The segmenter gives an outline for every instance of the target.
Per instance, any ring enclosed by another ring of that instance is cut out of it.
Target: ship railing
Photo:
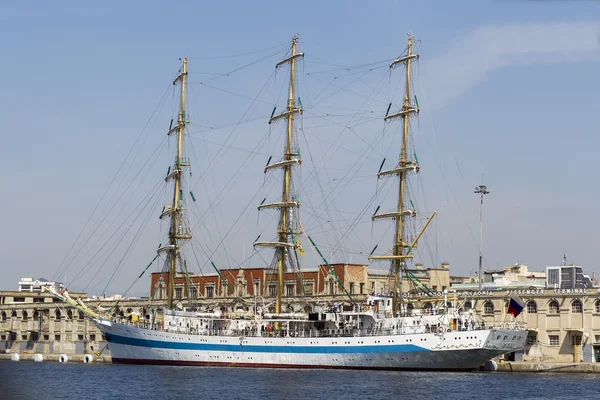
[[[320,329],[278,330],[270,330],[258,331],[255,327],[241,330],[223,329],[199,329],[184,327],[169,326],[165,327],[161,322],[154,322],[144,319],[133,322],[123,318],[115,317],[110,321],[124,325],[167,332],[205,336],[253,337],[296,337],[300,338],[333,337],[365,337],[387,335],[399,335],[433,333],[443,333],[453,331],[474,331],[498,329],[527,330],[526,324],[514,322],[501,322],[488,325],[480,324],[474,325],[466,324],[453,329],[449,326],[432,324],[399,326],[398,328],[386,328],[376,327],[360,328],[352,327],[336,329]]]

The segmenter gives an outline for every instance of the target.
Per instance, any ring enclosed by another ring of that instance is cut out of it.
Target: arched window
[[[67,310],[67,320],[70,320],[68,321],[72,320],[72,312],[69,308],[69,310]]]
[[[13,310],[11,314],[11,317],[16,318],[17,316],[17,315],[16,311]]]
[[[532,314],[537,313],[537,305],[535,301],[531,300],[529,301],[528,301],[526,305],[528,314]]]
[[[80,320],[84,320],[84,313],[80,311],[79,311],[78,315],[78,319]]]
[[[28,319],[28,314],[26,310],[23,310],[22,315],[22,319],[23,321],[27,321]]]
[[[581,313],[583,312],[583,308],[582,303],[580,300],[574,300],[571,305],[572,307],[572,313]]]
[[[55,312],[55,318],[56,320],[60,320],[62,317],[61,312],[58,308]]]
[[[549,313],[552,314],[558,314],[560,310],[559,304],[558,301],[554,300],[551,300],[549,304]]]
[[[464,310],[467,311],[473,308],[472,305],[471,301],[466,301],[464,304]]]
[[[424,314],[427,315],[432,315],[433,313],[433,308],[431,303],[425,303],[423,307]]]
[[[39,313],[36,309],[36,311],[34,311],[33,318],[34,321],[38,321],[39,319]]]
[[[7,317],[6,313],[3,311],[4,312],[0,313],[0,317],[1,321],[6,321]]]
[[[408,315],[412,315],[414,309],[414,305],[409,303],[406,308],[407,312]]]
[[[486,314],[493,314],[494,312],[494,307],[492,302],[490,301],[486,301],[483,306],[483,313]]]
[[[595,311],[596,313],[600,313],[600,300],[597,300],[595,303]]]

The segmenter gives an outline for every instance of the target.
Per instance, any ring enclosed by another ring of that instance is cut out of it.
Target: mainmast
[[[296,198],[292,197],[291,185],[292,181],[292,167],[301,164],[300,154],[292,148],[293,142],[293,116],[302,112],[302,108],[296,107],[294,97],[296,60],[305,54],[296,52],[297,40],[296,36],[292,38],[291,56],[277,63],[276,69],[285,64],[290,64],[290,75],[287,106],[286,111],[271,117],[269,124],[281,119],[287,119],[287,133],[282,161],[267,166],[264,172],[279,168],[283,169],[283,185],[281,202],[262,204],[257,209],[276,208],[280,209],[280,216],[278,230],[278,240],[274,242],[255,242],[254,246],[275,247],[275,259],[277,267],[276,313],[281,313],[282,297],[284,285],[283,274],[287,267],[290,251],[298,246],[293,238],[294,234],[300,234],[299,227],[294,228],[292,217],[294,209],[298,209],[300,204]]]
[[[416,211],[405,206],[406,184],[409,172],[418,172],[420,167],[417,161],[408,159],[407,154],[409,127],[409,117],[419,112],[419,108],[411,103],[410,91],[411,85],[411,64],[414,59],[418,59],[418,55],[412,53],[414,37],[409,33],[407,52],[406,56],[394,60],[389,66],[390,70],[399,64],[406,64],[406,72],[405,93],[402,107],[399,112],[383,117],[386,122],[401,118],[403,123],[401,150],[398,164],[395,169],[378,172],[378,178],[386,176],[399,176],[398,199],[396,211],[389,213],[373,215],[372,220],[390,218],[396,220],[396,225],[392,255],[370,256],[369,259],[376,260],[391,260],[394,272],[393,281],[393,311],[395,316],[398,312],[398,303],[401,280],[401,269],[405,264],[405,260],[414,258],[411,252],[423,232],[435,214],[435,211],[413,242],[409,243],[404,240],[405,236],[405,218],[416,216]]]
[[[187,58],[183,58],[181,73],[173,82],[173,86],[181,82],[180,103],[177,124],[168,131],[168,135],[177,134],[177,152],[174,164],[169,170],[165,181],[174,180],[173,200],[171,204],[165,205],[160,218],[170,215],[171,219],[169,232],[168,236],[169,240],[169,245],[161,248],[157,251],[168,253],[167,261],[169,265],[168,294],[168,307],[173,308],[174,290],[174,285],[176,274],[176,265],[178,260],[182,263],[180,252],[181,243],[178,241],[191,239],[191,235],[182,222],[184,209],[183,204],[183,193],[181,181],[182,173],[182,169],[190,166],[189,161],[183,157],[183,135],[185,126],[190,122],[186,120],[185,111],[185,101],[187,77]]]

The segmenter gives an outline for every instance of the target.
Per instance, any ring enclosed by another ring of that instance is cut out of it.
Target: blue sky
[[[3,57],[0,104],[0,124],[3,134],[0,163],[1,204],[5,212],[0,237],[3,246],[2,289],[12,289],[21,276],[53,278],[77,235],[179,69],[178,57],[189,56],[191,140],[199,159],[193,182],[209,167],[212,174],[198,183],[199,212],[207,211],[207,205],[240,167],[244,172],[235,188],[211,210],[199,236],[209,248],[233,226],[237,234],[214,255],[222,265],[235,265],[248,255],[257,232],[272,236],[275,228],[270,217],[261,216],[258,225],[255,204],[277,193],[266,190],[252,203],[252,197],[263,181],[262,170],[268,156],[280,154],[277,127],[249,164],[239,165],[269,129],[266,123],[285,81],[285,73],[279,74],[262,100],[251,106],[282,52],[230,76],[201,84],[213,74],[233,70],[283,47],[293,34],[300,33],[299,49],[307,54],[299,69],[299,91],[307,109],[303,122],[308,148],[319,167],[320,184],[340,191],[335,210],[344,212],[326,229],[305,213],[306,228],[328,249],[334,247],[346,224],[366,205],[376,186],[374,176],[383,157],[397,158],[397,143],[389,133],[378,143],[383,124],[379,121],[355,127],[356,134],[346,136],[342,127],[359,108],[382,116],[401,70],[378,87],[386,72],[354,69],[343,75],[330,64],[354,67],[397,57],[406,46],[406,33],[412,31],[417,37],[416,49],[421,55],[413,84],[423,112],[412,125],[415,147],[423,167],[415,187],[415,199],[424,216],[435,209],[439,213],[420,255],[426,266],[449,260],[454,275],[477,270],[478,200],[472,189],[483,179],[491,191],[485,202],[484,256],[489,269],[522,262],[537,270],[560,261],[564,251],[588,272],[599,272],[595,241],[599,213],[597,209],[597,120],[600,50],[600,1],[497,1],[341,2],[190,2],[110,2],[82,5],[78,2],[4,2],[0,7]],[[394,199],[390,197],[373,202],[365,221],[353,229],[332,259],[357,261],[377,243],[384,250],[391,240],[384,221],[373,226],[366,220],[378,203],[384,208]],[[158,204],[147,231],[109,285],[109,292],[125,291],[153,256],[154,249],[163,238],[158,231]],[[170,88],[166,101],[145,132],[139,158],[131,162],[133,174],[163,139],[173,110]],[[91,272],[74,283],[74,287],[100,293],[121,256],[117,251],[96,277]],[[148,177],[127,206],[134,206],[164,173],[172,155],[165,152],[148,167]],[[320,208],[310,164],[305,158],[302,179],[306,181],[306,212],[327,214],[327,208]],[[208,162],[232,132],[241,151],[226,149],[216,167]],[[352,170],[354,184],[336,188],[333,180]],[[74,261],[67,280],[86,264],[84,258]],[[322,88],[332,96],[310,109]],[[134,286],[133,293],[145,294],[148,282],[143,279]],[[333,114],[334,107],[347,109],[345,116],[321,118],[326,113]],[[205,127],[233,126],[245,118],[252,122],[212,131]],[[241,211],[251,203],[240,224],[233,225]],[[374,143],[375,150],[365,155],[365,144]],[[354,157],[363,154],[365,163],[359,164]],[[244,53],[248,56],[219,58]],[[262,265],[259,257],[251,265]]]

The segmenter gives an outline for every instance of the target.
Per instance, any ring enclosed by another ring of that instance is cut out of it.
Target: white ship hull
[[[377,336],[300,338],[292,337],[260,337],[192,335],[152,330],[97,319],[97,326],[106,335],[113,363],[245,367],[284,368],[317,368],[423,370],[475,370],[495,356],[523,349],[528,331],[503,329],[481,330]]]

